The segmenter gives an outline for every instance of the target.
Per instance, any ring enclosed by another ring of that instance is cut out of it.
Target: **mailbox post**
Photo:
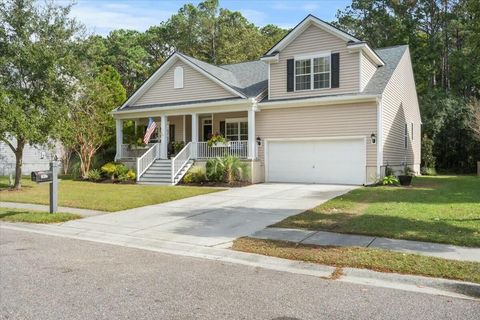
[[[56,161],[52,161],[51,163],[50,161],[50,170],[52,173],[52,181],[50,184],[50,213],[56,213],[58,208],[58,164]]]
[[[56,213],[58,208],[58,164],[56,161],[50,162],[50,171],[33,171],[31,174],[31,180],[38,183],[49,183],[50,195],[49,194],[50,200],[50,205],[49,209],[50,213]]]

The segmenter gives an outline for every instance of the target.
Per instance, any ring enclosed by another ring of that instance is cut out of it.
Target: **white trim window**
[[[411,140],[414,141],[414,124],[415,123],[411,122]]]
[[[248,140],[248,119],[246,118],[233,118],[229,119],[225,119],[225,138],[230,141]]]
[[[404,128],[404,148],[407,149],[408,145],[408,125],[409,124],[405,123]]]
[[[183,88],[184,84],[184,76],[183,67],[179,66],[177,66],[174,70],[174,87],[175,89],[179,89]]]
[[[300,56],[295,58],[295,91],[321,89],[327,89],[331,87],[331,56],[329,52],[328,54],[320,54],[308,57],[302,57]]]

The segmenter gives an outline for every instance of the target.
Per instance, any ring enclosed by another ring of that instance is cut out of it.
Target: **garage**
[[[360,185],[365,183],[366,173],[366,144],[364,136],[357,138],[332,138],[268,140],[265,147],[266,181],[273,182],[312,183],[339,184],[347,184]]]

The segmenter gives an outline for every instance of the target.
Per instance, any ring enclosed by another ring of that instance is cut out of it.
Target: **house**
[[[117,160],[136,165],[139,181],[176,183],[192,163],[202,164],[210,158],[228,153],[238,156],[251,165],[252,183],[265,182],[331,183],[360,185],[371,183],[383,175],[387,165],[398,170],[407,165],[418,173],[420,164],[420,139],[421,121],[408,45],[374,50],[366,43],[310,14],[257,61],[215,66],[178,52],[173,53],[159,68],[124,104],[113,111],[116,122]],[[137,126],[145,126],[151,116],[158,123],[160,142],[153,143],[138,154],[123,142],[123,121],[134,120]],[[210,135],[218,131],[228,139],[228,144],[209,147],[207,141]],[[168,144],[174,141],[184,141],[187,145],[174,156],[169,157]]]
[[[26,144],[23,151],[22,164],[22,175],[29,175],[33,171],[48,170],[50,161],[57,159],[61,159],[62,155],[61,144],[57,142],[50,145],[34,145]],[[10,174],[15,177],[15,172],[16,158],[14,153],[6,142],[0,141],[0,176],[9,176]],[[12,145],[16,147],[16,139],[12,137],[8,140]]]

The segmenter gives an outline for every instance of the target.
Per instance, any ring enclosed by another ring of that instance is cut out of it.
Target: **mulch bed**
[[[222,182],[213,182],[193,183],[186,183],[180,182],[179,184],[187,186],[195,186],[214,187],[225,187],[229,188],[242,187],[248,186],[252,184],[252,183],[244,181],[237,181],[230,184]]]

